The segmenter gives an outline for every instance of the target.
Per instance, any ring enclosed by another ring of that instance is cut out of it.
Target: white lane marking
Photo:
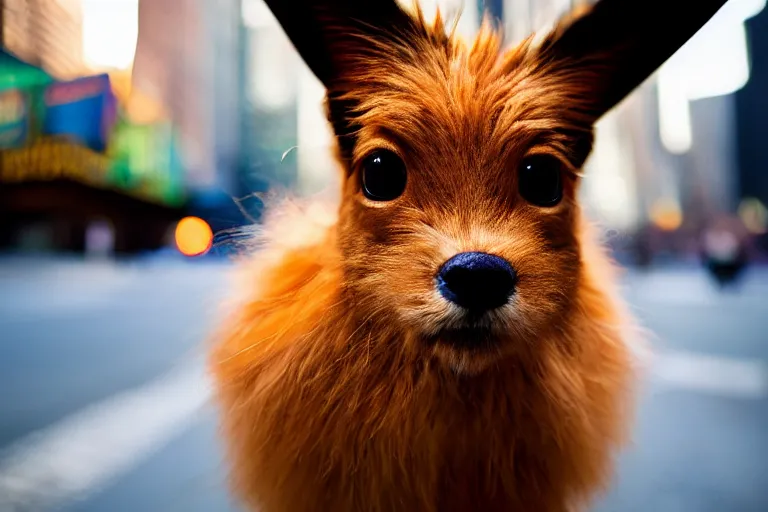
[[[749,359],[733,359],[700,354],[681,352],[664,352],[655,356],[652,366],[655,380],[667,388],[683,389],[736,398],[747,398],[758,399],[768,396],[768,367],[764,361]]]
[[[81,499],[102,488],[145,459],[180,433],[197,411],[204,406],[210,395],[210,387],[200,363],[196,360],[195,364],[180,368],[143,387],[117,395],[103,402],[90,406],[52,426],[29,436],[12,446],[0,463],[0,512],[45,511]]]

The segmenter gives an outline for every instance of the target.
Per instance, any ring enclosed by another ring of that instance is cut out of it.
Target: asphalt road
[[[225,265],[213,263],[188,264],[174,261],[117,264],[51,260],[22,260],[5,258],[0,261],[0,511],[63,510],[69,512],[115,512],[236,511],[223,483],[225,471],[216,437],[216,422],[200,357],[221,297],[226,293]],[[683,268],[628,275],[624,290],[645,326],[655,333],[652,344],[659,355],[641,401],[634,446],[622,456],[614,485],[595,509],[600,512],[760,512],[768,511],[768,304],[768,269],[752,271],[741,291],[720,294],[698,270]]]

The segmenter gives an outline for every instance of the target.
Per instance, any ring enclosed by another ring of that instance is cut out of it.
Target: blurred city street
[[[4,388],[0,396],[0,511],[66,510],[70,512],[123,511],[235,511],[224,484],[225,472],[216,435],[215,411],[210,403],[201,355],[226,287],[226,263],[165,260],[116,263],[91,263],[50,259],[0,260],[0,370]],[[698,269],[682,267],[643,274],[631,271],[624,282],[625,292],[653,337],[655,357],[641,401],[634,447],[622,456],[619,474],[607,498],[596,508],[601,512],[755,512],[768,510],[768,392],[766,332],[768,328],[768,271],[760,269],[749,272],[741,290],[719,293]]]
[[[453,165],[435,165],[399,126],[427,126],[419,136],[451,138],[456,154],[444,155],[469,176],[485,172],[486,163],[504,160],[513,181],[481,188],[521,200],[498,202],[512,209],[549,208],[578,190],[578,208],[599,226],[604,239],[618,259],[636,265],[623,276],[623,292],[639,318],[651,350],[637,350],[644,368],[632,445],[622,453],[612,485],[590,512],[768,512],[768,155],[765,138],[768,109],[768,0],[731,0],[653,73],[644,56],[618,59],[607,48],[584,58],[584,48],[617,43],[615,36],[600,38],[600,25],[620,39],[635,34],[644,44],[618,45],[616,52],[648,47],[654,56],[675,27],[671,10],[622,25],[626,8],[582,9],[598,0],[417,0],[426,22],[438,18],[428,45],[418,44],[380,69],[396,78],[371,88],[360,80],[372,109],[362,115],[345,100],[327,110],[326,84],[337,83],[335,55],[379,69],[378,57],[366,47],[401,22],[355,20],[354,26],[378,28],[352,45],[330,45],[322,38],[297,50],[293,27],[343,20],[356,11],[320,12],[300,2],[295,9],[273,9],[281,2],[260,0],[0,0],[0,512],[238,512],[230,494],[204,356],[228,291],[226,255],[236,252],[275,201],[333,190],[344,175],[344,192],[370,196],[366,163],[378,151],[398,155],[397,190],[405,201],[392,204],[392,214],[426,205],[419,179],[437,191]],[[584,13],[621,13],[607,21],[568,24],[569,30],[592,27],[565,74],[555,63],[579,37],[540,37],[573,7]],[[528,197],[529,156],[568,158],[542,175],[557,190],[555,204]],[[550,40],[558,51],[516,50],[475,67],[476,54],[487,60],[488,35],[471,44],[486,18],[506,46]],[[630,91],[607,93],[637,73],[634,91],[608,111],[580,106],[588,89],[614,100]],[[412,82],[424,94],[446,92],[413,110],[386,87]],[[756,262],[736,288],[719,290],[696,257],[726,278],[746,261]],[[596,134],[590,156],[575,170],[573,156],[586,157],[584,140],[570,136],[588,129]],[[469,53],[440,33],[440,25],[468,42]],[[385,144],[357,140],[368,131],[388,133]],[[438,58],[421,73],[422,55],[442,55],[447,47],[452,58]],[[488,119],[513,129],[472,132]],[[680,2],[692,12],[719,2]],[[571,92],[571,66],[586,66]],[[566,188],[561,170],[584,177]],[[521,144],[528,126],[542,133]],[[529,66],[530,58],[552,61],[544,66]]]

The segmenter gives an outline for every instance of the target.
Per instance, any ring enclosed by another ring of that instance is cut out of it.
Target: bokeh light
[[[768,210],[764,204],[759,199],[753,198],[745,198],[740,204],[738,213],[743,223],[747,230],[754,234],[765,234],[768,230]]]
[[[650,220],[660,229],[666,231],[675,231],[682,225],[683,219],[682,211],[677,201],[670,199],[660,199],[654,203],[650,210]]]
[[[213,233],[210,226],[204,220],[197,217],[186,217],[179,222],[175,231],[175,239],[178,250],[186,256],[199,256],[208,252],[212,246],[213,238]]]

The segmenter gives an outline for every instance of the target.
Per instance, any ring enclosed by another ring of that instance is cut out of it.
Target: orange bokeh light
[[[205,254],[210,250],[213,240],[213,233],[207,222],[197,217],[186,217],[177,224],[175,232],[175,239],[178,250],[186,256],[197,256]]]
[[[664,231],[674,231],[681,227],[683,220],[683,214],[677,202],[669,199],[663,199],[654,203],[650,210],[650,219],[658,228]]]

